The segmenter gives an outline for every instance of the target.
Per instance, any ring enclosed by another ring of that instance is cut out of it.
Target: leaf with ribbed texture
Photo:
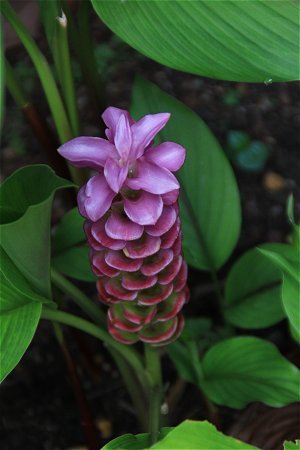
[[[299,370],[281,355],[277,348],[269,342],[255,337],[236,337],[221,342],[212,347],[205,355],[202,362],[203,376],[201,386],[207,396],[215,403],[234,408],[244,408],[249,402],[259,401],[275,408],[299,401]]]
[[[19,286],[24,286],[27,294],[24,294],[11,283],[1,270],[0,317],[1,323],[1,341],[0,364],[0,383],[11,372],[18,363],[29,345],[32,339],[39,321],[42,307],[42,303],[45,299],[36,296],[17,269],[11,263],[9,272],[10,278],[19,281]],[[4,252],[1,255],[1,269],[3,268],[5,261],[7,264],[7,259]]]
[[[74,185],[68,181],[56,176],[52,169],[44,165],[35,165],[21,168],[5,180],[1,187],[0,193],[1,225],[2,246],[22,274],[36,291],[49,299],[51,295],[50,284],[50,220],[52,203],[55,190]]]
[[[241,328],[256,329],[267,327],[273,325],[286,317],[283,308],[281,299],[282,279],[281,271],[269,262],[270,261],[256,249],[251,249],[244,254],[233,266],[227,278],[225,288],[224,315],[227,321],[232,324]]]
[[[135,450],[146,449],[151,447],[151,437],[149,433],[142,433],[136,435],[130,434],[126,434],[114,439],[104,446],[101,450]],[[164,438],[173,428],[165,427],[160,430],[158,439]]]
[[[297,339],[300,343],[300,279],[299,275],[300,263],[299,257],[300,253],[298,248],[296,246],[281,244],[270,244],[267,246],[263,246],[259,247],[259,250],[273,265],[281,270],[283,274],[282,295],[283,307],[295,335],[298,339]]]
[[[300,450],[300,440],[296,440],[295,442],[285,441],[284,444],[284,450]]]
[[[185,257],[189,264],[199,269],[209,270],[221,267],[230,255],[239,237],[241,219],[239,193],[232,170],[219,144],[209,129],[204,123],[192,110],[151,83],[138,77],[134,85],[132,107],[133,116],[137,119],[146,114],[167,111],[171,113],[171,117],[165,128],[159,134],[161,141],[173,141],[185,146],[187,153],[186,160],[178,175],[181,185],[181,215],[183,231],[183,244]]]
[[[257,0],[252,1],[220,0],[183,1],[179,0],[152,1],[148,0],[113,1],[108,0],[92,0],[95,11],[111,30],[137,50],[160,63],[176,69],[208,77],[226,80],[255,82],[298,80],[299,74],[298,16],[299,12],[298,2],[294,0]]]

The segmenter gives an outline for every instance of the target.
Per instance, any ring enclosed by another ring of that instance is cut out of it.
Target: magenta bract
[[[184,325],[183,317],[180,311],[190,295],[186,286],[187,267],[181,256],[181,232],[178,203],[179,184],[173,173],[181,167],[185,158],[185,149],[177,143],[166,142],[153,147],[153,139],[169,120],[170,113],[147,115],[137,122],[132,119],[127,111],[116,108],[108,107],[102,117],[107,126],[106,135],[108,140],[94,137],[78,137],[61,146],[58,152],[77,167],[90,167],[97,172],[78,192],[78,204],[80,213],[86,218],[85,230],[91,250],[90,257],[92,270],[99,278],[97,285],[100,300],[109,306],[108,315],[108,328],[113,337],[124,344],[131,344],[140,340],[153,345],[163,345],[172,341],[178,337]]]

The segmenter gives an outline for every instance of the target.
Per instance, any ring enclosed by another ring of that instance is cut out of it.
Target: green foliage
[[[285,441],[284,444],[284,450],[299,450],[300,448],[300,440],[296,440],[295,442]]]
[[[213,425],[206,421],[200,422],[196,421],[186,420],[174,428],[163,428],[160,433],[158,442],[151,446],[149,434],[142,434],[136,435],[128,434],[117,438],[104,446],[102,450],[124,450],[161,449],[180,449],[184,450],[188,449],[207,450],[222,450],[226,449],[235,450],[258,450],[257,448],[226,435],[218,431]]]
[[[298,79],[299,75],[298,58],[298,19],[299,11],[297,2],[290,0],[279,0],[241,1],[227,0],[226,2],[206,0],[198,1],[142,1],[138,0],[126,1],[111,1],[91,0],[96,12],[109,28],[131,46],[147,56],[163,64],[179,70],[224,80],[258,82],[283,81]]]
[[[53,197],[56,190],[65,187],[72,186],[69,182],[56,176],[49,167],[41,165],[24,167],[17,171],[4,181],[1,187],[0,194],[1,224],[1,274],[2,278],[0,303],[1,309],[1,379],[5,378],[8,374],[17,364],[29,345],[36,329],[41,313],[42,303],[53,305],[51,301],[50,276],[50,219]]]
[[[0,32],[0,131],[2,127],[3,118],[4,114],[4,86],[5,82],[4,81],[5,77],[4,68],[4,55],[3,36],[3,32],[1,27]]]
[[[280,270],[269,262],[267,258],[260,253],[257,249],[251,249],[244,254],[233,266],[227,278],[225,288],[224,315],[226,320],[233,325],[247,329],[257,329],[270,326],[285,318],[285,314],[283,309],[281,300],[282,278]]]
[[[232,130],[228,132],[227,138],[227,142],[226,151],[229,157],[234,163],[238,167],[246,171],[253,172],[257,172],[261,171],[264,167],[266,162],[269,155],[269,150],[263,142],[259,141],[251,141],[249,135],[246,133],[239,131]]]
[[[171,117],[167,125],[160,133],[160,140],[165,141],[174,141],[184,146],[188,152],[185,163],[179,174],[181,185],[181,215],[183,230],[183,244],[185,257],[190,265],[203,270],[210,270],[221,267],[230,255],[239,237],[241,216],[240,209],[239,193],[232,170],[221,148],[211,132],[196,114],[180,102],[162,91],[156,86],[138,77],[134,85],[132,111],[134,117],[139,118],[145,114],[166,111],[171,112]]]
[[[83,230],[84,218],[79,213],[77,208],[74,208],[65,215],[54,231],[53,242],[54,254],[52,260],[52,266],[58,271],[66,275],[82,281],[86,281],[95,282],[96,278],[91,269],[88,254],[88,248],[86,244],[86,238]]]
[[[282,300],[284,309],[287,317],[294,332],[294,335],[298,337],[298,341],[300,341],[300,317],[299,313],[300,307],[300,285],[299,270],[300,266],[299,255],[299,247],[282,244],[271,244],[259,248],[259,251],[269,259],[273,265],[281,270],[283,275],[282,294]]]
[[[236,337],[221,342],[212,347],[205,355],[202,361],[203,378],[201,382],[201,386],[207,396],[215,403],[235,408],[242,408],[252,401],[260,401],[270,406],[279,407],[295,402],[299,400],[299,370],[281,355],[275,346],[271,343],[255,337]]]

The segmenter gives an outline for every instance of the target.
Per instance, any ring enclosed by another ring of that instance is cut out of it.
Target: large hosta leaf
[[[255,337],[235,337],[216,344],[206,353],[202,362],[203,378],[201,385],[207,396],[215,403],[235,408],[242,408],[251,402],[260,401],[270,406],[279,407],[295,402],[299,400],[299,370],[281,355],[275,346],[271,343]]]
[[[282,280],[282,276],[280,270],[269,262],[270,261],[256,249],[251,249],[243,255],[233,266],[227,278],[225,288],[224,315],[227,321],[234,325],[242,328],[257,329],[270,326],[285,318],[285,313],[283,309],[281,298]]]
[[[232,170],[225,156],[216,139],[201,119],[190,109],[174,98],[168,95],[153,84],[138,78],[134,84],[132,111],[134,117],[139,118],[146,114],[167,111],[171,113],[171,117],[167,125],[160,133],[160,140],[165,141],[174,141],[184,146],[187,152],[186,160],[179,174],[181,185],[181,214],[183,229],[183,237],[184,253],[188,263],[199,269],[209,270],[213,268],[219,268],[227,259],[231,253],[239,237],[240,225],[240,210],[239,193]]]
[[[294,0],[254,0],[250,1],[220,0],[183,1],[179,0],[152,1],[146,0],[114,1],[92,0],[95,10],[103,21],[118,35],[131,46],[147,56],[163,64],[179,70],[218,79],[238,81],[263,82],[267,80],[282,81],[298,79],[299,73],[298,18],[299,14],[298,3]]]

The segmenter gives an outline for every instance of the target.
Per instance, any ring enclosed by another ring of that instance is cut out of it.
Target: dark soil
[[[233,83],[206,79],[175,71],[148,60],[117,40],[104,28],[95,30],[101,52],[110,51],[104,71],[108,104],[128,108],[133,77],[138,73],[149,79],[193,109],[207,124],[225,148],[228,130],[239,130],[247,132],[251,138],[265,143],[271,151],[265,168],[260,173],[251,173],[234,168],[241,194],[243,217],[242,233],[236,250],[220,274],[222,279],[237,256],[257,244],[268,241],[286,242],[290,231],[285,211],[287,198],[292,191],[296,197],[296,213],[300,213],[300,201],[296,191],[300,165],[299,152],[299,130],[300,118],[298,85],[294,83],[260,84]],[[42,322],[28,351],[12,374],[6,379],[1,388],[1,450],[60,450],[85,448],[80,416],[69,379],[63,355],[56,341],[50,324]],[[99,446],[120,434],[138,431],[134,411],[117,371],[108,354],[97,342],[84,336],[75,335],[69,330],[65,331],[66,342],[77,368],[96,427]],[[225,431],[255,444],[266,450],[279,450],[284,439],[296,437],[298,410],[294,405],[278,410],[254,404],[241,413],[227,408],[219,408],[219,426]],[[18,112],[10,97],[8,97],[1,155],[5,164],[3,178],[25,164],[47,162],[38,143]],[[186,315],[205,315],[217,320],[209,275],[190,270],[192,296]],[[207,412],[202,398],[197,388],[177,382],[177,388],[183,395],[177,406],[176,413],[170,415],[170,424],[174,425],[186,418],[201,419],[207,418]],[[78,80],[78,97],[82,118],[83,134],[98,134],[101,110],[96,118],[89,108],[85,90]],[[288,337],[285,323],[257,333],[273,340],[289,357],[294,358],[294,348]],[[23,61],[22,80],[26,78],[25,68],[31,66],[21,48],[16,47],[7,54],[13,63]],[[47,111],[38,83],[33,83],[28,89],[46,117]],[[176,381],[176,375],[171,362],[164,358],[165,379]],[[66,207],[64,198],[55,201],[54,222]],[[268,180],[269,173],[279,175],[280,182],[276,189]],[[228,104],[228,93],[238,99],[233,104]],[[276,431],[275,437],[265,432],[268,427]],[[40,45],[45,48],[45,42],[41,39]],[[282,424],[282,432],[278,431]]]

